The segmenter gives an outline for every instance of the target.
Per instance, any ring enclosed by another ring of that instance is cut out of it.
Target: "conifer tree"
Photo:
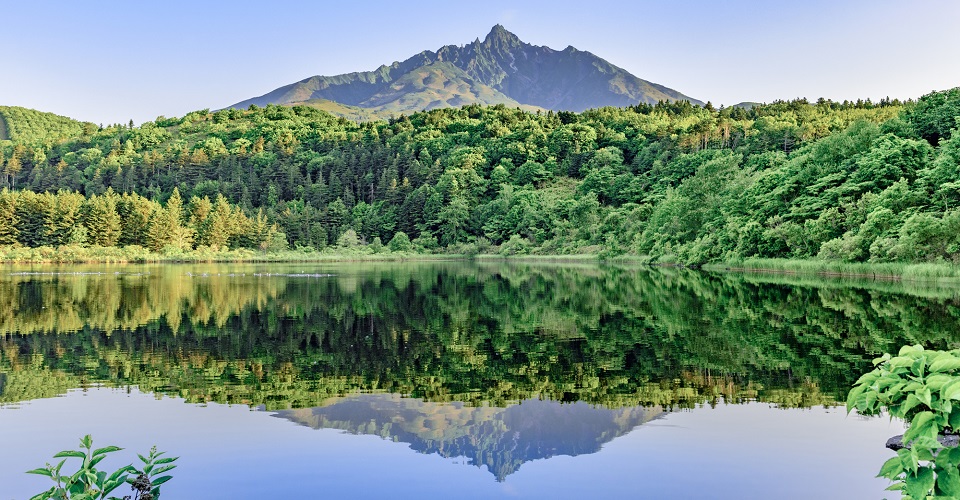
[[[117,246],[121,232],[121,221],[117,209],[117,195],[109,188],[103,195],[94,195],[88,201],[85,222],[88,244],[105,247]]]
[[[16,193],[10,191],[5,188],[0,193],[0,245],[12,245],[17,243],[19,233],[17,229],[16,206]]]

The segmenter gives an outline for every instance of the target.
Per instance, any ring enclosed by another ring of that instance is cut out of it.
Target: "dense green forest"
[[[64,236],[38,240],[26,225],[64,226],[58,211],[38,207],[24,191],[57,193],[54,198],[74,199],[79,192],[88,207],[103,197],[130,197],[165,206],[176,190],[189,200],[220,200],[252,221],[262,209],[262,223],[278,229],[252,246],[271,241],[318,250],[335,245],[380,245],[398,239],[391,248],[424,252],[635,255],[661,261],[696,264],[754,257],[820,258],[849,261],[896,262],[956,261],[960,255],[960,139],[953,133],[960,110],[960,88],[921,96],[917,101],[845,102],[795,100],[721,109],[680,102],[569,112],[528,112],[500,106],[438,109],[383,121],[356,123],[304,106],[201,111],[141,124],[98,127],[76,123],[69,138],[61,135],[72,128],[53,115],[2,109],[12,141],[1,141],[0,185],[12,191],[1,195],[0,227],[11,227],[2,243],[30,246],[64,244]],[[81,245],[102,245],[95,222],[86,224],[86,237],[65,238]],[[122,237],[105,243],[151,245],[150,241]],[[178,223],[190,227],[193,208],[181,210]],[[222,246],[252,245],[239,235]],[[117,201],[116,214],[126,220]],[[190,244],[205,244],[199,235]]]

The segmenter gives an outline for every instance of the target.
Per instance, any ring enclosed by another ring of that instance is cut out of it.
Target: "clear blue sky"
[[[660,1],[489,1],[481,2],[311,1],[92,1],[0,0],[0,105],[19,105],[100,123],[152,120],[159,115],[178,116],[197,109],[223,107],[307,77],[366,70],[449,44],[464,44],[483,37],[498,22],[527,42],[561,49],[569,45],[594,53],[642,78],[718,105],[801,97],[843,99],[895,97],[912,99],[930,91],[960,86],[960,0]]]

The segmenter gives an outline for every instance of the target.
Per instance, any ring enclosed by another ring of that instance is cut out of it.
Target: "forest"
[[[0,244],[10,247],[135,246],[154,249],[233,248],[318,250],[352,248],[429,253],[633,256],[655,262],[698,264],[756,258],[820,259],[853,262],[958,262],[960,252],[960,136],[953,134],[960,111],[960,88],[930,93],[914,101],[781,101],[749,107],[695,106],[685,101],[571,112],[530,112],[498,105],[439,109],[379,121],[353,122],[304,106],[195,111],[181,118],[161,118],[139,125],[98,126],[20,108],[0,107],[9,140],[0,141]]]

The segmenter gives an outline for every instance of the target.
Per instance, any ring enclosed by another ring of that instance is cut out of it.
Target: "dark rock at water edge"
[[[960,443],[960,435],[938,435],[938,442],[945,447],[957,447]],[[903,442],[903,435],[899,435],[889,438],[885,446],[893,451],[897,451],[904,448],[908,448],[910,446],[905,446]]]

